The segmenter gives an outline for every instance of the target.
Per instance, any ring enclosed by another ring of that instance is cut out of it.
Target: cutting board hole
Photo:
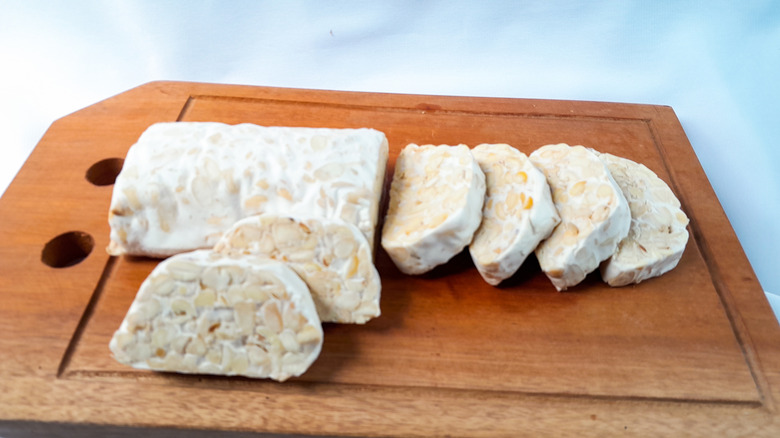
[[[86,179],[91,183],[97,186],[105,186],[114,184],[116,179],[122,168],[124,159],[120,158],[108,158],[95,163],[87,170]]]
[[[80,231],[71,231],[60,235],[47,242],[43,249],[41,259],[44,264],[54,268],[65,268],[79,263],[85,259],[91,252],[94,246],[94,239],[90,234]]]

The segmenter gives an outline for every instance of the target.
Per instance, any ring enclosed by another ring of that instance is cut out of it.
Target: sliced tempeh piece
[[[535,252],[541,267],[559,292],[577,284],[615,252],[620,241],[627,236],[631,220],[628,204],[604,163],[592,152],[581,146],[569,146],[565,144],[545,145],[530,154],[529,158],[545,175],[552,191],[552,198],[562,221],[548,238],[539,245]]]
[[[320,354],[323,341],[323,330],[307,286],[291,269],[281,263],[250,256],[231,257],[208,250],[200,250],[174,256],[161,262],[143,283],[125,318],[108,345],[117,361],[137,368],[184,373],[237,375],[282,381],[305,372]]]
[[[129,254],[162,257],[194,249],[212,247],[223,232],[239,219],[261,213],[304,214],[319,217],[341,219],[358,227],[372,246],[388,153],[388,145],[384,133],[370,129],[346,129],[265,127],[249,124],[229,125],[211,122],[156,123],[146,130],[128,152],[122,171],[116,180],[109,213],[112,239],[107,251],[113,255]]]
[[[380,314],[381,280],[372,260],[372,253],[367,241],[355,226],[340,220],[317,219],[266,214],[243,219],[232,226],[214,247],[216,251],[231,254],[251,254],[286,262],[309,286],[322,322],[363,323]]]
[[[681,204],[667,184],[645,166],[624,158],[605,153],[598,153],[599,157],[607,166],[629,204],[632,219],[628,236],[619,243],[617,252],[601,264],[600,269],[603,280],[612,286],[623,286],[661,275],[677,266],[687,243],[689,235],[687,230],[688,218],[681,209]]]
[[[543,239],[547,238],[560,220],[552,200],[549,187],[545,175],[533,165],[525,154],[507,144],[481,144],[471,150],[485,176],[487,189],[481,224],[469,248],[471,256],[478,270],[487,283],[496,285],[516,272],[527,257]]]
[[[480,223],[485,192],[485,178],[467,145],[443,146],[409,144],[401,152],[396,162],[393,179],[391,184],[389,205],[382,233],[382,245],[398,268],[405,274],[422,274],[447,261],[460,252],[469,244]]]

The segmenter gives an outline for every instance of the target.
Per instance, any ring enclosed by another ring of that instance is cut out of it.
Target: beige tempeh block
[[[542,240],[548,237],[560,220],[552,199],[549,186],[543,173],[534,166],[525,154],[507,144],[481,144],[471,150],[486,178],[487,191],[482,216],[482,222],[469,247],[470,254],[478,270],[488,284],[497,285],[503,280],[512,276]]]
[[[358,227],[372,246],[388,153],[388,144],[384,133],[370,129],[348,129],[265,127],[249,124],[232,125],[210,122],[155,123],[146,130],[128,152],[122,171],[116,180],[109,215],[112,239],[107,252],[113,255],[127,254],[160,257],[199,248],[211,248],[227,228],[242,218],[261,213],[305,214],[318,217],[341,219]]]
[[[380,315],[381,280],[373,263],[371,249],[366,239],[355,226],[340,220],[296,217],[266,214],[241,220],[228,230],[215,247],[216,251],[235,255],[250,254],[285,262],[305,281],[311,291],[320,319],[324,322],[357,323],[361,324]]]
[[[389,205],[382,233],[381,244],[398,268],[405,274],[422,274],[447,261],[460,252],[469,244],[481,221],[485,189],[485,177],[467,146],[429,145],[420,146],[411,143],[403,149],[397,159],[390,191]]]
[[[529,158],[545,175],[552,191],[552,197],[561,220],[549,238],[542,242],[535,252],[542,269],[559,291],[578,284],[604,260],[608,258],[616,251],[618,243],[627,236],[631,220],[628,204],[620,189],[604,163],[592,152],[581,146],[569,146],[564,144],[542,146],[530,154]]]
[[[632,219],[628,236],[619,243],[617,252],[601,264],[600,269],[603,280],[612,286],[623,286],[661,275],[676,267],[684,251],[689,235],[686,227],[689,221],[675,195],[665,182],[645,166],[624,158],[605,153],[598,153],[599,157],[607,166],[629,204]]]
[[[250,256],[230,257],[208,250],[199,250],[173,256],[161,262],[143,283],[126,316],[108,344],[116,360],[136,368],[185,373],[232,375],[272,379],[282,381],[305,372],[320,354],[323,341],[323,330],[308,288],[292,270],[283,264]]]

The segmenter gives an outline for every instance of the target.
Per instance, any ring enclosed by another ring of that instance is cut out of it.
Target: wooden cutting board
[[[243,437],[247,432],[367,436],[780,436],[780,330],[756,278],[671,107],[585,102],[379,94],[168,82],[145,84],[54,122],[0,202],[0,435],[6,437],[44,435],[205,436],[205,430]],[[485,285],[465,253],[427,275],[412,277],[400,274],[380,249],[376,260],[383,284],[381,317],[363,326],[326,324],[323,353],[306,375],[283,383],[239,378],[176,375],[131,369],[112,360],[107,345],[140,285],[157,260],[109,257],[104,250],[109,241],[107,213],[115,176],[129,147],[151,123],[175,120],[341,128],[371,127],[385,132],[390,142],[389,176],[400,149],[409,142],[442,144],[506,142],[526,153],[548,143],[581,144],[635,160],[648,166],[672,187],[690,218],[691,237],[679,266],[671,273],[635,286],[610,289],[594,274],[569,292],[557,293],[532,259],[501,288]]]

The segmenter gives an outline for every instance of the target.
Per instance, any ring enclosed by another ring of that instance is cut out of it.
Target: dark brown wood
[[[7,437],[68,432],[98,436],[107,432],[171,437],[191,430],[328,435],[397,436],[537,436],[541,435],[602,436],[627,433],[637,436],[779,436],[777,400],[780,395],[780,330],[746,258],[671,107],[607,103],[358,93],[155,81],[59,119],[48,130],[0,202],[0,434]],[[506,142],[527,153],[548,143],[580,144],[642,162],[670,184],[690,217],[691,238],[678,268],[666,275],[631,287],[609,288],[594,274],[569,292],[557,293],[532,259],[500,288],[484,284],[465,252],[427,275],[411,277],[400,274],[380,249],[376,261],[383,283],[381,317],[363,326],[326,324],[324,352],[305,376],[282,384],[259,380],[154,373],[126,368],[111,359],[107,345],[145,276],[155,267],[156,259],[110,258],[104,250],[108,243],[107,213],[114,176],[129,147],[151,123],[176,120],[328,127],[371,127],[386,132],[391,147],[389,172],[400,149],[409,142],[442,144]]]

